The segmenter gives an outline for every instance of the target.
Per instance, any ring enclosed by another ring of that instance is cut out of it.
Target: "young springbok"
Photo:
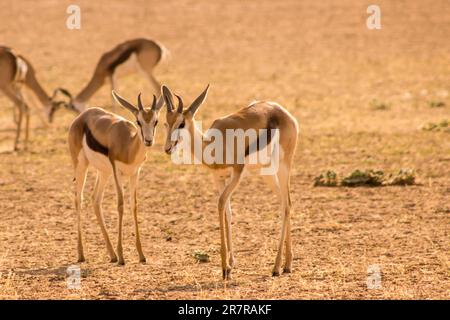
[[[117,78],[140,70],[157,92],[160,92],[161,85],[152,73],[158,63],[165,59],[168,54],[168,50],[161,44],[153,40],[142,38],[129,40],[119,44],[109,51],[102,55],[89,82],[74,98],[70,108],[77,112],[85,111],[87,102],[104,84],[108,80],[111,86],[112,90],[117,90]]]
[[[27,149],[28,144],[29,132],[30,109],[24,98],[23,89],[26,88],[32,91],[44,108],[45,118],[38,114],[45,124],[48,118],[51,123],[53,112],[61,105],[66,103],[62,101],[55,101],[57,92],[65,93],[64,89],[59,88],[55,90],[52,97],[48,96],[46,92],[41,86],[37,80],[35,71],[31,64],[27,59],[20,55],[10,48],[6,47],[0,47],[0,90],[15,104],[14,113],[16,117],[16,107],[19,113],[17,120],[15,117],[16,125],[16,133],[14,145],[14,150],[18,150],[21,129],[24,115],[25,115],[25,134],[24,149]]]
[[[129,178],[131,210],[134,216],[136,239],[136,245],[140,262],[146,262],[145,257],[142,251],[138,226],[137,209],[137,186],[140,169],[146,158],[146,148],[152,145],[160,109],[164,103],[163,97],[157,100],[154,95],[151,109],[144,109],[139,93],[137,108],[113,91],[113,96],[121,106],[128,110],[135,116],[136,124],[100,108],[90,108],[78,115],[73,122],[69,130],[68,142],[75,173],[76,188],[75,199],[75,205],[78,218],[78,261],[82,263],[85,259],[83,249],[81,211],[84,184],[89,163],[97,170],[97,177],[93,193],[95,214],[103,235],[111,261],[123,265],[124,263],[122,243],[122,222],[124,207],[122,180],[124,176]],[[111,174],[113,175],[117,193],[118,211],[118,228],[117,257],[112,247],[103,219],[101,208],[104,188]]]
[[[180,141],[188,144],[189,151],[198,159],[195,149],[199,146],[202,153],[211,146],[212,141],[208,136],[210,132],[219,132],[222,137],[226,136],[228,130],[252,130],[265,132],[250,141],[245,140],[245,151],[240,153],[247,159],[255,150],[262,151],[270,146],[274,147],[273,132],[278,133],[279,141],[278,149],[278,169],[267,175],[265,179],[281,201],[281,213],[283,218],[281,235],[272,275],[277,277],[280,273],[283,246],[285,242],[285,259],[284,272],[290,273],[292,265],[291,230],[290,213],[291,204],[289,187],[290,181],[290,172],[296,147],[299,128],[297,121],[289,112],[278,104],[273,102],[253,102],[248,106],[230,115],[215,120],[208,131],[208,135],[204,135],[194,122],[194,117],[198,109],[206,98],[209,86],[197,98],[188,108],[183,109],[183,102],[181,97],[177,96],[178,102],[177,110],[175,112],[171,91],[164,85],[162,91],[167,108],[166,124],[167,130],[167,136],[165,146],[166,153],[170,154],[174,153]],[[218,208],[221,238],[221,255],[223,278],[229,280],[234,262],[234,258],[232,245],[231,220],[232,214],[230,202],[231,195],[238,185],[245,168],[260,168],[266,165],[260,163],[256,165],[237,161],[237,141],[234,140],[230,143],[223,143],[222,150],[222,159],[230,157],[231,161],[211,163],[205,163],[203,156],[199,161],[212,170],[219,191]],[[183,130],[189,138],[186,143],[182,134]],[[272,132],[267,136],[267,130]]]

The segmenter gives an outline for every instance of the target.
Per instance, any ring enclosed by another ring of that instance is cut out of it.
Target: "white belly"
[[[129,58],[128,60],[116,67],[116,68],[114,72],[114,76],[116,79],[123,78],[131,74],[137,73],[140,71],[140,67],[137,60],[136,55],[134,52]]]

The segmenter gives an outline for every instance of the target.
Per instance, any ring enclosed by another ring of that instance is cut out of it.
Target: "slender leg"
[[[150,82],[151,86],[153,86],[157,93],[160,92],[161,88],[161,83],[155,78],[153,74],[152,75],[153,70],[147,71],[147,70],[144,72],[147,77],[148,81]]]
[[[226,223],[225,227],[227,235],[228,261],[230,266],[233,267],[234,265],[234,254],[232,242],[232,228],[231,224],[232,218],[231,201],[230,197],[226,203],[225,206],[227,221],[227,225]],[[218,189],[219,195],[220,196],[224,189],[226,184],[226,178],[219,175],[215,175],[215,179],[216,185]]]
[[[161,88],[161,83],[155,78],[153,74],[150,75],[151,82],[152,82],[154,87],[156,90],[156,92],[160,92]]]
[[[282,167],[280,171],[279,176],[281,192],[284,197],[285,207],[285,211],[284,215],[286,220],[285,227],[286,228],[285,232],[286,236],[285,245],[285,263],[283,271],[285,273],[290,273],[292,269],[292,264],[293,254],[292,250],[291,229],[291,215],[290,208],[291,210],[290,188],[289,189],[290,167]]]
[[[16,129],[16,135],[14,145],[14,150],[17,151],[18,149],[18,144],[19,142],[21,129],[23,116],[23,107],[21,106],[19,106],[19,116]]]
[[[2,92],[16,105],[18,112],[19,112],[18,117],[16,124],[16,135],[14,145],[14,150],[18,150],[18,144],[20,139],[20,135],[22,123],[23,115],[25,111],[28,107],[21,97],[20,91],[10,87],[5,87],[7,88],[2,88]]]
[[[118,232],[117,249],[116,249],[118,257],[118,264],[123,265],[125,264],[123,256],[123,248],[122,244],[123,232],[122,228],[123,226],[123,217],[124,207],[123,190],[122,185],[113,159],[109,159],[112,165],[117,194],[118,208],[117,206],[119,216],[118,221]]]
[[[15,124],[17,125],[19,120],[19,108],[15,105],[14,104],[13,113],[13,119]]]
[[[77,167],[75,169],[75,181],[76,185],[75,202],[75,206],[77,214],[78,232],[78,262],[84,262],[85,258],[83,249],[82,228],[81,214],[83,198],[83,190],[85,182],[88,164],[87,160],[82,152],[81,152],[79,156]]]
[[[105,185],[106,185],[109,177],[109,174],[98,171],[97,174],[97,178],[96,185],[94,189],[94,210],[96,217],[101,229],[102,234],[105,240],[107,249],[110,257],[110,262],[117,262],[117,257],[112,246],[108,233],[106,229],[102,213],[101,205],[102,203]]]
[[[227,246],[229,251],[228,254],[229,264],[232,269],[234,266],[234,254],[232,242],[232,224],[231,226],[232,218],[231,202],[230,198],[232,197],[229,197],[226,203],[226,220],[227,222],[225,226],[226,227],[227,237]]]
[[[286,240],[286,264],[284,270],[287,273],[291,271],[292,257],[291,241],[290,232],[290,214],[289,191],[288,185],[289,181],[289,171],[285,166],[281,165],[277,175],[278,175],[279,184],[280,188],[281,204],[282,222],[281,235],[278,247],[278,250],[272,274],[274,276],[278,276],[280,273],[282,256],[283,250],[283,246]]]
[[[139,175],[139,171],[134,175],[130,176],[130,198],[131,210],[133,214],[135,225],[136,242],[136,246],[139,256],[139,260],[141,263],[145,263],[146,259],[143,253],[141,244],[140,235],[138,224],[137,209],[137,187]]]
[[[117,91],[117,82],[115,77],[113,73],[109,78],[111,87],[111,90]],[[115,113],[116,111],[117,113],[117,104],[114,98],[111,95],[112,103],[112,107]]]
[[[24,150],[26,150],[28,149],[29,129],[30,111],[28,105],[26,104],[22,93],[21,90],[17,90],[16,93],[16,95],[21,102],[21,106],[20,107],[22,111],[22,114],[25,113],[25,133]]]
[[[231,228],[229,228],[229,234],[227,231],[228,220],[225,212],[225,208],[226,204],[229,200],[232,193],[239,183],[242,172],[243,173],[244,165],[234,168],[233,173],[231,180],[225,187],[219,198],[218,205],[219,219],[220,223],[221,241],[221,255],[222,265],[223,279],[231,279],[231,274],[232,268],[229,264],[228,258],[229,258],[227,243],[231,243]]]
[[[30,117],[30,111],[28,106],[24,104],[25,120],[25,137],[24,146],[24,150],[28,150],[29,131]]]

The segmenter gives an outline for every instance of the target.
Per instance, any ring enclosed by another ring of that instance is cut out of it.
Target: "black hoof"
[[[122,266],[126,264],[125,263],[124,260],[122,260],[118,262],[118,265]]]
[[[279,271],[273,271],[272,274],[273,277],[278,277],[280,275]]]
[[[231,280],[231,270],[233,269],[229,268],[225,269],[227,270],[223,270],[223,280]]]
[[[144,257],[145,258],[141,258],[139,261],[140,263],[145,264],[146,262],[146,258]]]
[[[86,261],[87,260],[83,257],[81,257],[78,259],[78,263],[82,263]]]
[[[116,263],[118,261],[117,258],[118,257],[114,257],[110,259],[111,264],[112,263]]]
[[[283,270],[283,273],[291,273],[291,268],[286,268],[286,266]]]

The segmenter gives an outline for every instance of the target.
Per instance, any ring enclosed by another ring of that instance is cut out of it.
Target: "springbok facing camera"
[[[140,262],[146,262],[141,246],[137,214],[137,186],[140,169],[146,158],[146,148],[152,145],[160,109],[164,103],[163,97],[157,100],[154,95],[152,107],[148,110],[143,107],[139,93],[137,108],[113,91],[113,96],[119,104],[131,112],[136,117],[136,125],[128,120],[99,108],[91,108],[78,115],[70,126],[68,139],[70,152],[75,171],[76,190],[75,197],[75,205],[78,217],[78,262],[86,261],[83,250],[81,212],[83,192],[87,169],[90,163],[97,171],[97,177],[94,189],[94,211],[104,237],[111,262],[118,262],[120,266],[124,264],[122,241],[122,223],[124,207],[122,183],[122,176],[129,177],[131,209],[134,217],[136,238],[136,245]],[[111,174],[113,175],[117,193],[118,211],[119,216],[118,225],[117,257],[112,247],[103,219],[101,208],[104,188]]]
[[[162,45],[152,40],[140,38],[127,41],[120,44],[102,55],[89,82],[73,100],[71,107],[75,112],[81,112],[85,110],[87,101],[103,86],[106,80],[109,80],[112,90],[117,90],[117,78],[124,75],[141,71],[150,83],[156,90],[156,92],[160,92],[161,85],[152,73],[157,64],[167,56],[168,50]]]
[[[256,102],[230,115],[215,120],[210,129],[214,129],[221,133],[222,137],[226,136],[226,130],[233,130],[278,130],[279,138],[279,166],[277,172],[264,177],[267,182],[278,196],[281,202],[281,213],[283,218],[281,235],[272,275],[277,277],[280,273],[283,248],[285,242],[285,259],[284,272],[291,273],[292,261],[291,232],[290,212],[291,204],[289,187],[290,181],[290,172],[295,151],[299,129],[296,119],[284,108],[273,102]],[[232,214],[230,200],[231,195],[238,185],[245,168],[250,166],[239,162],[216,164],[206,163],[202,157],[201,162],[212,170],[219,191],[218,208],[221,238],[221,255],[223,278],[229,280],[234,262],[231,228],[231,218]],[[172,154],[183,137],[176,130],[187,130],[189,137],[188,141],[190,152],[195,152],[196,146],[201,146],[202,153],[210,143],[195,124],[194,117],[198,109],[206,98],[209,86],[199,96],[188,108],[184,110],[182,98],[177,95],[178,105],[176,112],[174,108],[171,91],[164,85],[162,91],[167,108],[166,122],[167,134],[165,149],[166,153]],[[245,157],[249,157],[249,147],[257,145],[258,151],[271,145],[270,137],[263,139],[259,136],[253,141],[245,141]],[[236,144],[223,144],[223,159],[228,154],[235,154]],[[258,139],[267,141],[265,146],[257,143]],[[172,136],[176,137],[173,142]]]
[[[66,90],[59,88],[55,90],[52,97],[48,96],[37,80],[34,69],[29,61],[10,48],[6,47],[0,47],[0,89],[16,106],[19,112],[19,116],[16,122],[16,135],[13,149],[17,151],[20,138],[20,134],[22,125],[23,117],[25,114],[25,137],[24,148],[27,149],[29,136],[29,131],[30,109],[24,98],[23,91],[24,87],[32,91],[44,108],[45,115],[51,123],[53,112],[61,105],[66,103],[62,101],[54,101],[58,92],[66,94]],[[16,109],[14,109],[14,115],[16,115]],[[41,120],[46,121],[41,116]]]

